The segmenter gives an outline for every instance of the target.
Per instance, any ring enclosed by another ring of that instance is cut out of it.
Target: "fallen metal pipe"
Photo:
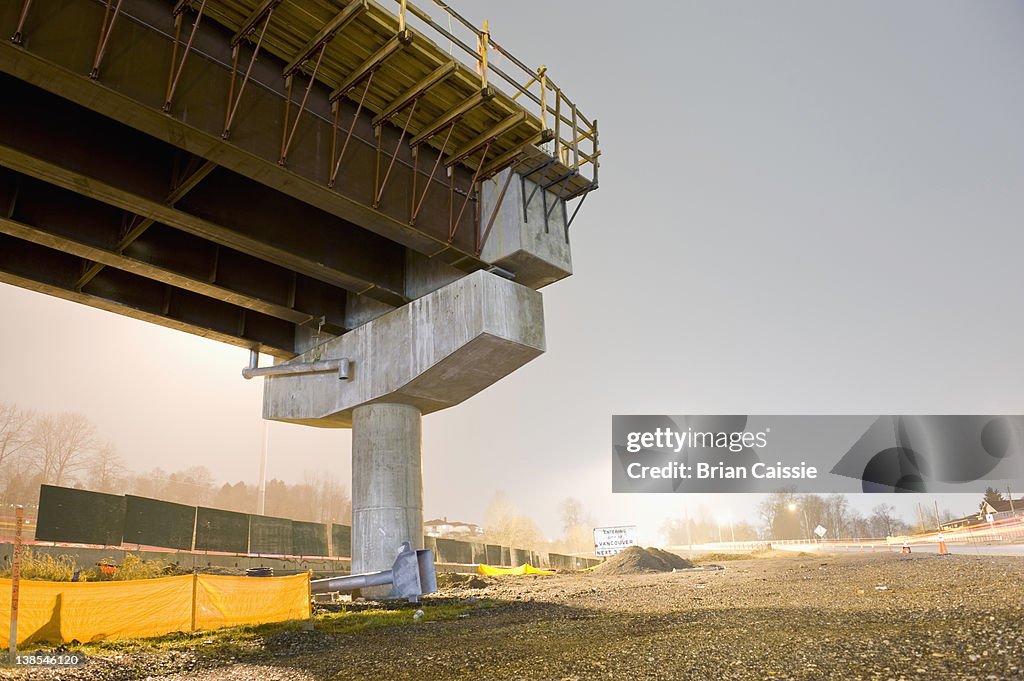
[[[393,570],[386,570],[378,572],[344,576],[312,581],[312,593],[318,593],[352,591],[368,587],[389,585],[394,583]]]
[[[301,375],[306,374],[337,372],[339,380],[345,380],[349,378],[350,360],[346,359],[329,359],[320,361],[297,363],[288,363],[264,367],[250,366],[243,369],[242,374],[245,379],[263,376]]]
[[[387,598],[403,598],[415,602],[422,596],[436,591],[437,587],[432,550],[413,550],[409,542],[404,542],[391,569],[377,572],[320,579],[311,581],[311,593],[324,593],[349,591],[376,586],[392,585],[392,591]]]

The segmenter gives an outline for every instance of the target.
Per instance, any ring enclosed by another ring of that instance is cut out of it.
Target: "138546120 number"
[[[68,653],[50,654],[41,653],[37,654],[20,654],[16,655],[13,664],[17,666],[48,667],[60,667],[79,666],[85,663],[85,659],[83,655],[76,653]]]

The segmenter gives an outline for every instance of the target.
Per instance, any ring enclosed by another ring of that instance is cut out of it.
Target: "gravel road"
[[[159,678],[177,681],[351,679],[355,680],[454,679],[670,680],[793,679],[1024,679],[1024,559],[1007,557],[868,554],[788,556],[726,562],[722,571],[628,575],[572,574],[491,579],[483,589],[446,589],[445,597],[497,599],[500,606],[475,610],[458,620],[418,623],[340,635],[294,632],[241,658],[212,660],[194,652],[152,653],[121,660],[92,659],[87,667],[38,677],[87,680]]]

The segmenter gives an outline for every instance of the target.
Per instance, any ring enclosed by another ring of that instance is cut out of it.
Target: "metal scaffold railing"
[[[412,15],[449,42],[451,49],[458,47],[469,59],[474,60],[485,86],[490,82],[489,77],[492,73],[512,90],[511,99],[525,105],[525,101],[530,102],[529,109],[540,118],[543,129],[552,131],[551,152],[558,162],[577,172],[587,166],[595,187],[598,180],[600,151],[598,141],[597,121],[586,117],[550,76],[545,64],[533,70],[494,39],[485,20],[480,29],[442,0],[432,0],[433,4],[470,34],[476,42],[475,48],[455,35],[450,21],[448,27],[438,23],[429,13],[406,0],[394,0],[399,4],[400,20],[404,27],[407,13]],[[491,49],[501,55],[519,72],[517,77],[496,65],[488,56]],[[589,149],[581,151],[581,145]]]

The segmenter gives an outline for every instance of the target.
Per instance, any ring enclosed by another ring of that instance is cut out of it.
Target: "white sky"
[[[479,522],[494,491],[503,490],[552,535],[559,531],[555,507],[564,496],[581,497],[601,524],[640,523],[644,542],[653,542],[664,516],[682,512],[683,496],[610,495],[610,414],[621,413],[1023,413],[1024,358],[1020,352],[1024,238],[1024,4],[1016,2],[704,2],[570,3],[481,1],[459,7],[471,19],[489,18],[493,37],[530,64],[547,63],[551,75],[600,127],[603,147],[602,188],[591,197],[573,228],[574,277],[545,289],[548,353],[466,404],[424,419],[425,514]],[[260,383],[241,380],[246,351],[0,285],[0,398],[39,410],[77,410],[89,415],[137,469],[207,464],[218,479],[255,481],[261,440]],[[272,424],[270,476],[297,482],[306,469],[350,474],[350,433]],[[739,516],[756,506],[755,496],[691,499]],[[882,501],[897,503],[908,519],[919,496],[853,498],[862,511]],[[977,500],[950,498],[941,505],[966,514]]]

